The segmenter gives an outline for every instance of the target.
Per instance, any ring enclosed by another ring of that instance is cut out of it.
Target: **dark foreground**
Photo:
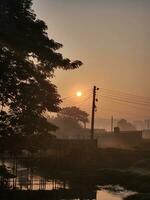
[[[0,192],[0,199],[3,200],[30,200],[37,199],[42,200],[59,199],[57,200],[64,199],[96,199],[96,194],[97,186],[114,185],[119,185],[127,190],[132,191],[138,193],[125,198],[123,199],[128,200],[150,200],[150,175],[148,172],[135,169],[126,170],[118,169],[99,169],[101,170],[89,171],[91,170],[69,171],[57,171],[53,172],[53,177],[62,180],[67,180],[69,184],[69,189],[60,189],[48,191],[44,191],[40,190],[34,191],[6,190]]]
[[[43,191],[9,191],[5,191],[1,192],[0,197],[0,199],[5,200],[24,200],[31,200],[35,199],[38,200],[57,199],[95,199],[96,195],[96,192],[81,191],[71,190],[67,190],[59,189],[61,190]]]
[[[90,163],[91,157],[86,159],[81,153],[72,157],[57,159],[57,162],[52,159],[54,158],[43,158],[40,160],[32,160],[32,162],[24,163],[22,164],[37,168],[37,173],[46,178],[50,180],[60,180],[68,183],[70,189],[60,189],[48,191],[31,191],[7,190],[0,191],[0,199],[5,200],[5,199],[12,200],[28,200],[36,198],[36,200],[59,199],[96,199],[96,187],[99,186],[113,185],[111,186],[119,185],[127,190],[132,191],[137,193],[123,199],[127,200],[150,200],[150,152],[148,151],[144,152],[140,151],[126,151],[110,150],[100,151],[96,157],[98,159],[93,158],[93,163]]]

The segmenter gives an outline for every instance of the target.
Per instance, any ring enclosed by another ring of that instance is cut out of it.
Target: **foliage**
[[[72,119],[68,118],[63,118],[58,116],[58,117],[51,119],[49,120],[58,127],[59,127],[58,130],[60,132],[66,133],[70,133],[71,135],[71,132],[79,130],[81,130],[82,127],[81,126],[78,122]]]
[[[54,75],[55,69],[60,68],[65,69],[65,70],[78,68],[82,63],[79,61],[75,61],[71,62],[68,58],[63,58],[62,54],[57,52],[62,46],[62,44],[56,42],[52,39],[49,39],[47,32],[47,27],[44,21],[37,19],[35,14],[31,8],[32,4],[32,0],[1,0],[0,3],[0,76],[0,90],[1,118],[3,118],[0,125],[4,127],[3,131],[7,134],[11,132],[16,133],[31,134],[35,133],[48,132],[52,130],[56,130],[55,126],[49,123],[43,115],[43,113],[47,111],[51,112],[55,112],[59,111],[59,104],[61,100],[57,90],[56,86],[51,83],[50,80]],[[11,131],[7,132],[8,126]]]
[[[89,120],[88,119],[88,113],[85,112],[78,108],[74,106],[70,107],[66,107],[61,109],[59,113],[58,111],[57,117],[52,118],[51,117],[50,122],[54,124],[59,128],[56,133],[57,137],[62,138],[80,138],[84,138],[84,136],[88,134],[86,128],[85,130],[86,124]],[[82,125],[82,123],[84,125],[84,129]]]
[[[88,116],[90,115],[84,111],[83,111],[77,107],[73,106],[71,107],[66,107],[62,109],[61,110],[58,115],[63,118],[68,118],[73,120],[79,123],[80,122],[84,124],[84,125],[89,122]]]
[[[128,120],[122,119],[119,121],[118,120],[118,124],[117,124],[121,131],[135,131],[136,129],[136,128],[132,123],[128,122],[126,121]]]

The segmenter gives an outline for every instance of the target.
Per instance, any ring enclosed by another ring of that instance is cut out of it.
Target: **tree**
[[[61,109],[60,112],[57,113],[57,117],[50,118],[50,122],[54,124],[59,127],[57,131],[56,132],[56,136],[60,138],[77,138],[75,139],[83,138],[87,138],[88,136],[88,132],[85,128],[85,122],[86,124],[89,120],[88,119],[88,114],[84,111],[83,111],[78,108],[74,106],[70,107],[66,107]]]
[[[79,122],[83,123],[85,129],[86,127],[86,123],[90,122],[89,121],[88,116],[90,115],[84,111],[83,111],[77,107],[73,106],[71,107],[66,107],[62,109],[61,110],[58,115],[61,117],[65,118],[69,118],[76,121],[77,123],[81,123]]]
[[[56,117],[52,119],[50,119],[50,122],[54,124],[58,127],[58,129],[55,133],[55,135],[59,138],[64,138],[62,139],[71,138],[77,138],[78,136],[81,132],[83,128],[82,127],[78,122],[72,119],[68,118],[63,118],[59,116]]]
[[[119,120],[117,124],[121,131],[135,131],[136,129],[136,128],[132,123],[128,122],[126,121],[128,120],[122,119],[120,121]]]
[[[47,133],[52,130],[56,130],[57,127],[48,122],[43,113],[47,111],[52,112],[59,112],[59,105],[61,101],[60,97],[57,91],[57,87],[49,81],[54,75],[55,69],[60,68],[65,69],[65,70],[78,68],[82,64],[79,60],[71,62],[68,58],[63,58],[62,54],[58,53],[58,51],[62,46],[62,44],[56,42],[48,37],[47,31],[47,27],[44,21],[37,19],[35,14],[31,8],[32,4],[32,0],[1,0],[0,3],[0,76],[0,90],[1,118],[6,119],[0,122],[3,126],[9,128],[14,133],[30,134],[43,132]]]

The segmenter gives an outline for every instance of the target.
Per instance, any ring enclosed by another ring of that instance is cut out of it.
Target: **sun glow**
[[[81,97],[82,96],[82,92],[81,91],[77,91],[76,94],[77,97]]]

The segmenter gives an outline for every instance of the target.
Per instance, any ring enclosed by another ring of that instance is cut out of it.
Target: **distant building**
[[[142,138],[145,139],[150,139],[150,129],[146,130],[143,130],[142,133]]]
[[[150,119],[146,119],[148,120],[145,120],[145,129],[148,129],[149,131],[150,127]]]
[[[142,132],[140,131],[121,131],[117,128],[116,127],[114,132],[108,132],[102,133],[98,135],[95,136],[95,140],[96,138],[98,143],[98,148],[110,148],[127,149],[135,148],[139,146],[141,146],[140,145],[142,141]]]
[[[95,129],[94,131],[94,135],[95,139],[97,139],[101,133],[102,134],[107,133],[106,129]],[[90,133],[90,130],[89,131]]]
[[[142,149],[150,151],[150,129],[146,130],[143,130],[142,133],[142,139],[143,137],[142,144]]]
[[[71,140],[78,139],[76,140],[81,139],[90,139],[90,136],[91,134],[89,129],[78,129],[80,130],[76,130],[68,132],[62,131],[64,132],[60,131],[57,132],[53,134],[55,134],[57,139],[66,139]]]
[[[143,130],[144,128],[144,124],[145,126],[144,121],[139,121],[141,120],[137,121],[133,121],[133,124],[136,126],[137,130]]]

